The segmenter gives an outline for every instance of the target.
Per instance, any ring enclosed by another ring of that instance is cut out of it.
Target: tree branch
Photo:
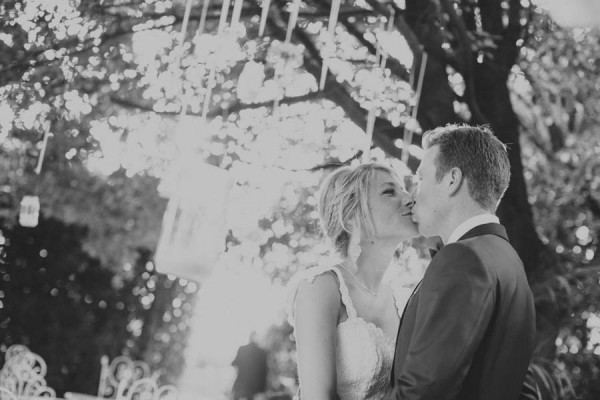
[[[129,99],[114,96],[110,96],[111,102],[125,108],[131,109],[135,109],[147,112],[151,112],[163,115],[179,115],[181,110],[173,111],[156,111],[152,106],[138,103]],[[256,109],[264,107],[268,107],[269,108],[273,106],[273,101],[254,103],[244,103],[237,101],[227,108],[209,112],[206,118],[213,118],[218,116],[222,113],[235,113],[244,110]],[[293,97],[288,97],[280,100],[279,104],[291,104],[318,99],[326,96],[326,92],[312,92],[305,95]],[[185,115],[196,116],[202,116],[201,112],[188,111]]]
[[[134,33],[133,29],[134,23],[126,28],[121,27],[111,32],[106,32],[96,39],[100,39],[100,44],[95,43],[96,38],[86,40],[82,42],[75,38],[70,38],[63,41],[54,43],[53,45],[32,51],[25,55],[22,60],[8,65],[1,70],[0,79],[0,86],[4,86],[12,82],[12,79],[4,80],[8,77],[13,77],[13,73],[21,71],[23,73],[29,70],[61,62],[66,56],[70,57],[86,53],[95,47],[99,47],[108,41],[122,37]],[[76,48],[65,56],[56,59],[38,58],[47,50],[57,50],[63,48]],[[150,27],[137,30],[136,32],[148,30],[157,29],[157,27]],[[173,25],[175,23],[161,25],[158,29]]]

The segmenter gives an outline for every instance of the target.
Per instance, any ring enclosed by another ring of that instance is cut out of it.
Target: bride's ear
[[[457,167],[453,167],[448,173],[446,178],[447,180],[447,184],[448,192],[449,196],[454,196],[460,189],[463,182],[463,176],[462,171]]]

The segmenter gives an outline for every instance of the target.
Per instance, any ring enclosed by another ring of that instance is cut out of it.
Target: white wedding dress
[[[300,272],[291,279],[288,287],[290,296],[288,314],[289,320],[293,327],[294,317],[294,303],[297,290],[300,284],[304,281],[312,282],[318,276],[329,271],[334,272],[337,276],[342,303],[345,307],[348,319],[337,325],[336,363],[337,393],[341,400],[377,400],[382,399],[390,388],[390,377],[395,347],[395,337],[388,337],[382,329],[358,316],[349,294],[348,288],[339,269],[333,266],[327,267],[313,267]],[[399,316],[401,316],[405,305],[413,290],[409,288],[393,285],[394,297]]]

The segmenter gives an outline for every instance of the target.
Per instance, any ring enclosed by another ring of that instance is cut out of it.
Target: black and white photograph
[[[0,0],[0,400],[600,400],[600,0]]]

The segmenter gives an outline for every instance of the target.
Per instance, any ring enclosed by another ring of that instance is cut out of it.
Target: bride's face
[[[406,190],[403,184],[396,179],[395,177],[384,171],[376,171],[374,179],[370,186],[368,197],[369,208],[375,230],[375,238],[380,239],[392,239],[399,242],[414,237],[418,235],[417,227],[412,220],[412,197]]]

